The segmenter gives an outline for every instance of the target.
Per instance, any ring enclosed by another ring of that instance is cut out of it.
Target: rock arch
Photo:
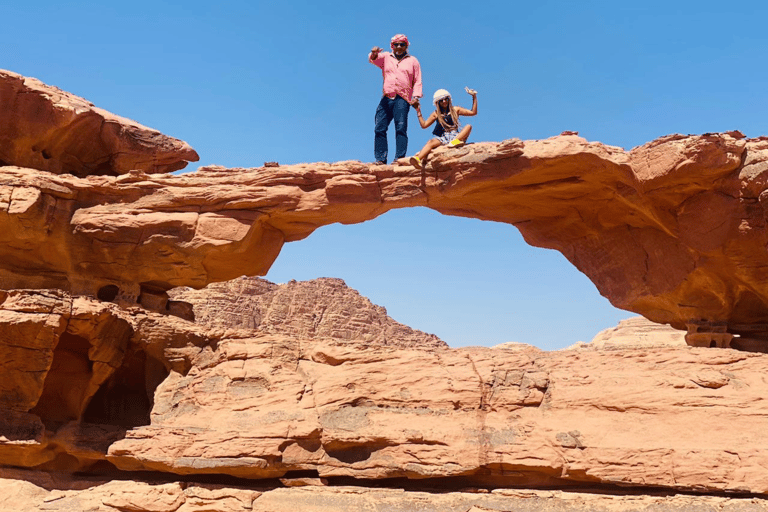
[[[118,285],[125,300],[138,298],[143,283],[169,288],[182,285],[196,287],[245,275],[264,275],[286,242],[302,239],[324,224],[364,222],[394,208],[426,206],[442,213],[508,223],[517,227],[529,244],[558,250],[595,284],[612,305],[682,329],[695,324],[699,339],[710,324],[717,339],[723,328],[743,344],[768,339],[768,294],[764,290],[767,266],[765,220],[761,195],[766,186],[768,142],[734,132],[696,136],[668,136],[628,151],[567,134],[544,140],[471,144],[459,150],[439,149],[423,171],[406,165],[378,166],[354,161],[243,169],[208,167],[183,175],[148,175],[138,171],[103,180],[97,187],[85,180],[5,167],[0,174],[0,194],[8,214],[0,218],[0,236],[7,246],[0,270],[0,279],[6,286],[52,286],[94,295],[106,285]],[[39,228],[31,236],[29,226]]]

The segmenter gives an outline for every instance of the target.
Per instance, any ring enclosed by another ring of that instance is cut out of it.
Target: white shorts
[[[446,132],[441,136],[435,137],[439,140],[440,140],[443,145],[449,144],[451,141],[457,137],[459,133],[458,129],[450,132]]]

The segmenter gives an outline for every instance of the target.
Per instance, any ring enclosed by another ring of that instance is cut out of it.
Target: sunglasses
[[[445,97],[440,99],[439,98],[438,102],[449,101],[450,97]]]
[[[395,47],[407,47],[407,43],[400,42],[396,42],[391,44]]]

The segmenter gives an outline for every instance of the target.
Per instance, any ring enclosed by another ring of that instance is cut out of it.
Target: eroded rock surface
[[[0,507],[10,510],[178,511],[239,510],[432,510],[466,512],[528,510],[766,510],[768,446],[765,436],[768,355],[707,346],[765,350],[768,334],[765,191],[768,186],[768,141],[731,133],[665,137],[628,152],[568,134],[541,141],[511,140],[435,150],[426,170],[348,162],[245,169],[203,168],[192,174],[174,176],[144,173],[171,170],[192,155],[183,144],[164,154],[166,141],[64,93],[10,73],[0,73],[0,96],[12,116],[0,122],[0,463]],[[333,279],[317,283],[277,286],[249,279],[214,286],[206,292],[170,290],[178,286],[200,287],[244,275],[265,274],[284,243],[300,239],[325,224],[364,222],[397,207],[427,206],[443,213],[506,222],[517,226],[530,243],[560,250],[616,305],[686,331],[686,346],[669,346],[638,336],[550,353],[521,345],[450,350],[434,338],[391,322],[383,311]],[[238,287],[253,297],[252,305],[222,297]],[[118,157],[100,145],[118,131]],[[545,487],[562,491],[515,491],[511,488]],[[195,301],[202,324],[191,321]],[[674,496],[677,491],[714,496]]]
[[[156,390],[151,425],[135,428],[109,448],[107,459],[123,470],[156,470],[181,474],[222,473],[244,478],[273,478],[290,471],[311,470],[324,478],[388,479],[454,478],[477,485],[514,486],[613,484],[695,490],[768,493],[764,470],[768,462],[768,446],[764,440],[762,422],[749,419],[765,416],[763,371],[768,355],[691,348],[594,351],[526,352],[498,349],[406,350],[357,344],[310,343],[281,336],[220,340],[215,353],[202,365],[195,365],[186,376],[173,373]]]
[[[264,333],[285,334],[303,339],[322,339],[359,340],[381,345],[400,347],[438,347],[447,348],[447,344],[436,336],[419,331],[397,322],[388,316],[385,308],[373,304],[368,299],[346,285],[340,278],[322,278],[309,281],[292,281],[281,286],[256,277],[242,277],[235,280],[212,284],[200,290],[185,288],[173,289],[169,293],[172,300],[192,303],[194,307],[194,317],[197,322],[211,327],[224,328],[253,329]]]
[[[643,317],[633,317],[619,322],[617,326],[603,330],[594,337],[590,343],[576,345],[580,348],[585,349],[639,348],[666,347],[682,346],[686,345],[685,332],[664,325],[649,321]]]
[[[128,119],[117,116],[95,106],[86,100],[42,82],[0,69],[0,164],[32,168],[59,174],[70,174],[82,177],[89,175],[119,175],[134,169],[153,173],[170,172],[184,168],[188,162],[199,160],[198,155],[187,143],[167,136]]]
[[[489,492],[481,489],[467,489],[450,492],[421,492],[411,490],[346,486],[285,488],[265,486],[254,488],[234,485],[178,482],[107,481],[54,475],[44,477],[24,471],[0,471],[0,507],[9,512],[49,511],[54,512],[88,511],[109,512],[240,512],[244,511],[263,512],[345,512],[352,511],[399,512],[409,511],[430,512],[640,512],[689,512],[693,511],[764,512],[768,509],[768,501],[755,498],[733,498],[681,495],[637,495],[625,496],[612,494],[500,489]]]
[[[0,460],[3,464],[30,467],[39,466],[74,470],[103,459],[109,444],[124,436],[126,428],[149,424],[154,390],[172,371],[186,373],[196,358],[203,357],[216,341],[215,333],[210,337],[195,325],[173,317],[149,313],[137,307],[126,309],[90,298],[76,297],[54,290],[16,290],[0,295]]]
[[[175,176],[132,173],[116,178],[78,178],[9,167],[0,167],[0,230],[3,256],[0,260],[0,282],[6,287],[53,287],[91,296],[112,285],[128,303],[143,295],[160,304],[167,289],[179,286],[199,287],[245,275],[264,275],[285,242],[301,239],[325,224],[364,222],[397,207],[427,206],[443,213],[515,224],[530,244],[560,250],[616,306],[689,332],[691,345],[737,346],[752,350],[764,350],[768,336],[768,295],[765,291],[768,240],[763,202],[768,172],[768,139],[745,139],[738,132],[695,136],[668,136],[628,152],[568,134],[545,140],[471,144],[462,149],[438,149],[424,171],[401,165],[379,166],[355,162],[322,163],[251,169],[203,168],[194,173]]]
[[[148,471],[176,475],[219,475],[252,480],[310,477],[337,485],[346,478],[357,481],[402,479],[425,484],[490,488],[623,486],[705,492],[768,494],[764,470],[768,465],[768,448],[764,436],[767,355],[683,346],[544,351],[496,348],[400,348],[367,342],[308,338],[241,330],[208,328],[178,318],[57,292],[13,291],[0,304],[0,350],[4,351],[3,419],[0,423],[0,458],[2,464],[59,471]]]

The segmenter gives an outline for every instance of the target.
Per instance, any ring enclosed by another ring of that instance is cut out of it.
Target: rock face
[[[456,487],[586,487],[619,485],[705,492],[768,493],[764,469],[768,464],[768,445],[764,440],[764,371],[768,355],[690,347],[673,347],[551,352],[481,348],[457,349],[402,349],[351,341],[316,340],[280,335],[202,329],[184,320],[82,298],[15,291],[0,305],[0,332],[6,334],[2,422],[0,426],[0,458],[5,464],[59,471],[96,470],[106,463],[124,471],[152,471],[177,475],[226,475],[257,480],[311,474],[331,482],[402,479],[417,482],[433,481]],[[23,350],[32,368],[15,371],[13,350]],[[36,341],[16,348],[19,339]]]
[[[459,150],[437,149],[424,172],[405,165],[379,166],[350,162],[232,170],[208,167],[190,175],[165,176],[134,170],[117,177],[95,176],[86,163],[72,175],[58,174],[86,136],[54,116],[50,126],[62,127],[61,152],[51,152],[51,171],[8,165],[0,168],[0,506],[5,510],[119,511],[302,510],[458,511],[683,510],[765,511],[768,467],[766,354],[708,347],[766,348],[765,213],[768,140],[745,140],[738,133],[667,137],[627,152],[568,134],[547,140],[473,144]],[[616,304],[686,331],[684,346],[630,321],[586,346],[551,353],[517,344],[491,348],[447,349],[439,340],[396,323],[364,298],[334,279],[280,286],[247,277],[201,290],[176,290],[265,272],[285,242],[300,239],[324,224],[362,222],[394,208],[419,205],[447,213],[507,222],[517,225],[530,243],[559,249]],[[1,155],[16,154],[16,138],[0,139]]]
[[[188,373],[191,361],[202,354],[214,340],[195,325],[172,316],[149,314],[140,308],[123,309],[115,305],[84,297],[73,297],[61,291],[16,290],[0,295],[0,360],[3,379],[0,383],[0,460],[3,464],[28,467],[38,466],[68,469],[87,467],[89,463],[103,459],[103,453],[112,442],[124,435],[125,429],[149,423],[154,388],[172,372]]]
[[[489,349],[400,350],[357,344],[309,344],[281,337],[261,336],[247,339],[222,340],[209,360],[195,364],[187,375],[172,374],[157,388],[150,425],[135,428],[109,447],[107,459],[121,469],[166,471],[179,474],[214,473],[249,478],[280,477],[291,471],[311,471],[324,478],[351,477],[358,479],[426,479],[453,478],[468,485],[496,487],[583,486],[595,483],[658,487],[686,490],[768,493],[764,469],[768,463],[768,446],[763,440],[763,421],[745,421],[745,411],[756,419],[768,414],[763,402],[765,356],[730,351],[714,353],[706,349],[598,351],[587,358],[575,351],[532,354]]]
[[[761,418],[766,416],[764,371],[768,355],[682,346],[546,352],[536,350],[415,348],[400,349],[358,341],[325,340],[243,331],[211,330],[174,317],[67,295],[14,290],[0,306],[0,330],[4,357],[0,459],[4,464],[60,471],[96,471],[105,464],[127,472],[150,471],[179,475],[228,475],[233,478],[271,479],[296,475],[320,477],[334,485],[342,482],[401,479],[462,487],[551,487],[578,488],[620,485],[693,491],[768,494],[768,447]]]
[[[51,512],[93,511],[106,512],[212,512],[296,512],[338,512],[357,511],[396,512],[410,511],[427,512],[578,512],[589,511],[612,512],[689,512],[693,511],[764,512],[768,509],[768,501],[754,498],[730,498],[683,495],[633,496],[627,497],[615,494],[583,493],[554,491],[499,489],[491,492],[469,489],[451,492],[417,492],[400,489],[375,488],[365,489],[349,486],[276,488],[268,485],[255,489],[244,486],[203,483],[112,481],[36,474],[23,471],[0,471],[0,508],[10,512],[46,511]]]
[[[472,144],[458,150],[439,148],[423,172],[406,165],[378,166],[354,162],[324,163],[249,169],[203,168],[192,174],[164,176],[133,172],[117,178],[77,178],[12,167],[0,167],[0,223],[2,247],[0,282],[7,288],[26,286],[59,288],[78,294],[96,295],[107,286],[129,304],[141,296],[162,304],[167,290],[177,286],[199,287],[245,275],[264,275],[284,243],[304,238],[318,227],[335,222],[352,223],[368,220],[396,207],[427,206],[443,213],[506,222],[517,226],[529,244],[560,250],[614,305],[688,332],[689,344],[764,350],[768,342],[768,296],[765,291],[768,235],[762,203],[768,172],[768,139],[745,139],[737,132],[696,136],[668,136],[628,152],[567,134],[546,140]]]
[[[0,69],[0,152],[0,165],[32,168],[59,174],[70,174],[81,177],[92,175],[119,175],[135,169],[153,173],[170,172],[184,168],[188,162],[199,160],[197,153],[185,142],[164,135],[125,118],[120,117],[98,108],[86,100],[28,77]]]
[[[584,348],[596,348],[600,349],[621,348],[661,347],[666,346],[673,347],[686,345],[685,332],[674,329],[668,326],[652,322],[642,317],[636,317],[623,320],[615,327],[602,331],[595,336],[590,343],[580,346]]]
[[[197,322],[211,327],[224,328],[253,329],[263,333],[284,334],[303,339],[323,339],[356,340],[401,348],[416,347],[447,348],[447,344],[434,335],[424,333],[399,323],[388,316],[385,308],[374,305],[369,300],[347,286],[341,279],[323,278],[305,282],[292,281],[281,286],[258,278],[244,276],[232,281],[212,284],[201,290],[182,288],[170,290],[170,299],[192,303],[194,307],[194,316]]]

